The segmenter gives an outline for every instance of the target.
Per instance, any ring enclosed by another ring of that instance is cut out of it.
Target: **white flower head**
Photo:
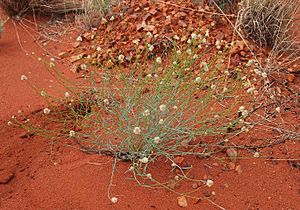
[[[280,107],[276,107],[275,110],[276,112],[280,113],[281,109],[280,111]]]
[[[12,126],[10,125],[14,124],[10,121],[8,121],[7,124],[8,126]]]
[[[187,50],[188,55],[191,55],[192,54],[192,50],[190,49]]]
[[[164,124],[164,119],[160,119],[159,122],[160,125]]]
[[[191,38],[190,40],[189,38],[187,41],[188,44],[191,44],[192,42]]]
[[[115,17],[113,16],[111,16],[110,21],[116,20],[115,19]]]
[[[163,104],[159,106],[160,111],[165,112],[166,110],[166,106],[167,105]]]
[[[149,44],[147,46],[149,51],[151,51],[149,52],[153,51],[154,47],[153,45]]]
[[[247,132],[245,133],[249,132],[249,129],[244,126],[241,128],[242,133],[243,132]]]
[[[121,62],[123,62],[125,58],[126,57],[122,54],[121,53],[118,57],[118,60]]]
[[[27,76],[23,75],[21,75],[21,81],[27,80],[28,79]]]
[[[209,29],[207,29],[205,33],[205,36],[208,37],[209,37]]]
[[[268,73],[264,72],[260,75],[264,78],[267,78],[267,74]]]
[[[156,137],[154,137],[154,141],[152,141],[156,144],[160,143],[160,137],[158,136]]]
[[[246,109],[245,108],[244,106],[240,106],[239,109],[240,112],[242,112]]]
[[[99,48],[98,46],[96,50],[99,52],[103,49],[99,46]]]
[[[116,197],[112,197],[111,200],[112,203],[117,203],[118,202],[118,198]]]
[[[70,130],[69,135],[70,137],[74,137],[76,133],[75,132],[74,130]]]
[[[83,38],[80,36],[78,36],[76,40],[76,41],[81,42],[83,41]]]
[[[257,158],[260,157],[260,153],[259,152],[255,152],[253,156],[253,157]]]
[[[152,177],[151,173],[147,173],[149,174],[146,174],[147,178],[152,179]]]
[[[156,63],[161,64],[162,62],[162,61],[161,57],[157,57],[156,59]]]
[[[169,20],[172,18],[168,15],[167,17],[166,15],[166,19]]]
[[[138,45],[140,41],[140,39],[134,39],[132,42],[133,44]]]
[[[214,183],[213,180],[208,179],[206,182],[206,184],[208,187],[212,187]]]
[[[64,96],[66,97],[64,98],[69,98],[70,96],[69,92],[65,92]]]
[[[148,163],[149,159],[146,157],[142,157],[144,158],[139,159],[139,163],[140,162],[145,164]]]
[[[87,67],[86,64],[81,64],[80,66],[82,70],[86,70]]]
[[[154,37],[152,36],[154,35],[150,32],[147,32],[146,35],[147,36],[150,38]],[[145,26],[146,28],[146,25]]]
[[[147,109],[143,112],[143,116],[149,116],[150,115],[150,111],[151,110]]]
[[[178,40],[179,40],[179,36],[175,35],[174,35],[173,39]]]
[[[103,102],[105,105],[109,105],[109,100],[108,99],[104,99]]]
[[[47,95],[46,91],[42,90],[40,94],[41,96],[45,97]]]
[[[133,130],[134,134],[138,135],[139,133],[140,135],[141,131],[140,127],[135,127]]]
[[[196,35],[198,34],[192,33],[191,36],[192,39],[197,39],[198,36]]]
[[[48,114],[52,111],[48,108],[44,108],[43,111],[44,114]]]
[[[197,77],[195,80],[196,83],[200,83],[201,81],[201,77]]]
[[[54,62],[50,62],[50,65],[49,63],[50,68],[54,68],[55,67],[55,63]]]

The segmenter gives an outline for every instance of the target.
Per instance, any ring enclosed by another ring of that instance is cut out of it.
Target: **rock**
[[[237,165],[239,166],[236,166],[235,171],[236,169],[236,171],[239,175],[243,172],[242,171],[241,165]]]
[[[77,64],[73,65],[72,65],[70,69],[70,71],[74,73],[78,73],[80,69],[80,66]]]
[[[193,189],[197,189],[199,187],[197,183],[193,183],[192,186]]]
[[[73,63],[81,59],[82,57],[81,53],[80,55],[76,55],[69,58],[69,60],[72,64]]]
[[[180,20],[178,21],[178,25],[184,28],[188,27],[187,26],[187,25],[184,21]]]
[[[207,189],[203,191],[203,195],[206,197],[210,197],[212,195],[212,191],[208,189]]]
[[[79,42],[75,42],[71,45],[75,48],[76,48],[80,46],[82,44]]]
[[[235,163],[231,162],[229,162],[228,165],[227,165],[230,170],[234,170],[236,166]]]
[[[289,82],[293,82],[295,79],[295,75],[293,74],[289,74],[287,75],[287,79]]]
[[[6,184],[12,180],[15,176],[14,172],[5,169],[5,170],[0,171],[0,184]]]
[[[240,59],[241,61],[240,56],[239,54],[235,54],[231,59],[231,65],[234,67],[238,66],[240,63]]]
[[[177,201],[179,206],[184,208],[188,206],[187,200],[185,196],[179,196],[178,198],[177,196]]]
[[[148,25],[144,27],[144,30],[149,32],[153,32],[155,30],[155,26],[151,25]]]
[[[226,151],[227,156],[229,157],[232,162],[235,162],[237,157],[238,153],[234,148],[228,148]]]
[[[62,59],[68,57],[69,57],[70,54],[67,52],[61,52],[57,55]]]

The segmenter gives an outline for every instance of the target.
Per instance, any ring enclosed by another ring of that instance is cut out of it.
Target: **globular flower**
[[[149,159],[146,157],[142,157],[144,158],[139,159],[139,163],[140,162],[145,164],[148,163]]]
[[[44,97],[47,95],[46,91],[42,90],[44,91],[41,91],[40,95]]]
[[[209,30],[207,29],[205,33],[205,36],[208,37],[209,35]]]
[[[48,108],[44,108],[43,110],[44,114],[48,114],[52,111]]]
[[[149,44],[147,46],[149,51],[151,51],[149,52],[153,51],[154,47],[153,45]]]
[[[208,187],[212,187],[214,183],[213,180],[208,179],[206,182],[206,184]]]
[[[69,135],[70,137],[74,137],[76,133],[75,132],[74,130],[70,130]]]
[[[158,137],[154,137],[154,141],[152,141],[156,144],[160,143],[160,137],[156,136]]]
[[[152,179],[152,177],[151,173],[147,173],[149,174],[146,174],[147,178]]]
[[[192,50],[190,49],[187,50],[188,55],[191,55],[192,54]]]
[[[196,83],[200,83],[201,81],[201,77],[197,77],[195,80]]]
[[[103,102],[104,104],[109,105],[109,100],[108,99],[104,99]]]
[[[112,197],[111,200],[112,203],[117,203],[118,202],[118,198],[116,197]]]
[[[138,133],[139,135],[141,131],[140,127],[135,127],[133,130],[134,134],[138,135]]]
[[[160,119],[159,122],[160,125],[164,124],[164,120],[162,119]]]
[[[80,66],[82,70],[86,70],[87,66],[85,64],[81,64]]]
[[[179,40],[179,37],[176,35],[174,35],[173,39],[178,40]]]
[[[123,54],[121,54],[118,56],[118,60],[121,62],[123,62],[125,57]]]
[[[160,111],[165,112],[166,110],[166,105],[163,104],[159,106]]]
[[[76,41],[81,42],[83,41],[83,38],[80,36],[78,36],[76,40]]]
[[[162,62],[162,61],[161,57],[157,57],[156,59],[156,63],[161,64]]]
[[[22,75],[21,75],[21,81],[29,79],[26,77],[28,76]]]
[[[134,39],[132,42],[133,44],[138,45],[140,41],[139,39]]]
[[[197,39],[197,34],[193,33],[191,35],[192,40],[193,39]]]
[[[150,32],[146,32],[148,33],[146,35],[150,38],[154,37],[152,36],[154,35]],[[147,25],[143,26],[146,27],[146,26]]]
[[[69,92],[65,92],[64,96],[66,97],[64,98],[69,98],[70,96]]]
[[[143,116],[149,116],[150,114],[150,113],[149,109],[147,109],[143,112]]]

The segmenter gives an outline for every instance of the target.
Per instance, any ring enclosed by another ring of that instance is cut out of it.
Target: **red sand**
[[[179,209],[177,202],[177,195],[164,189],[149,189],[138,186],[136,182],[126,179],[132,175],[123,173],[128,169],[128,162],[119,162],[116,169],[110,196],[115,196],[119,199],[116,204],[112,204],[108,197],[108,189],[113,159],[106,157],[94,155],[88,155],[59,144],[52,145],[49,140],[38,137],[20,138],[24,130],[10,127],[6,125],[8,119],[20,109],[24,112],[32,111],[43,104],[42,100],[26,82],[19,80],[22,74],[26,75],[33,84],[41,84],[57,88],[56,82],[50,82],[51,77],[40,63],[26,54],[21,49],[17,39],[15,28],[10,20],[0,42],[0,104],[1,108],[0,113],[0,181],[5,182],[0,185],[0,209],[122,209]],[[211,178],[215,182],[212,188],[201,186],[197,195],[203,197],[206,193],[216,192],[209,198],[226,209],[286,209],[295,210],[300,209],[300,168],[292,167],[285,161],[274,162],[261,159],[246,159],[238,162],[242,169],[241,175],[234,171],[225,170],[221,163],[214,159],[202,160],[193,157],[190,161],[195,168],[190,173],[197,179]],[[273,151],[273,157],[292,158],[300,158],[300,147],[299,142],[288,142],[265,150],[269,152]],[[24,47],[29,53],[34,52],[39,55],[43,53],[31,36],[18,26],[20,40]],[[205,200],[198,202],[188,198],[188,209],[220,209],[211,203]],[[161,177],[173,178],[177,174],[170,171],[171,167],[165,163],[156,165],[154,171]],[[178,190],[192,191],[192,182],[185,182]],[[55,47],[61,47],[58,43]],[[245,135],[244,139],[250,138]],[[68,68],[65,64],[64,69]]]

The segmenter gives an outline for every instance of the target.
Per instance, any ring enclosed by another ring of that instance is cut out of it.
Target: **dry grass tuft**
[[[300,5],[298,1],[294,0],[242,0],[240,4],[240,9],[237,22],[238,28],[241,29],[246,37],[251,39],[262,47],[266,47],[270,49],[270,56],[268,60],[272,63],[276,60],[284,59],[285,62],[290,63],[299,60],[299,54],[300,50],[299,46],[299,42],[297,42],[297,29],[299,29],[299,20],[296,16],[300,9]]]
[[[30,13],[39,12],[45,14],[64,14],[70,12],[78,11],[82,11],[83,9],[82,5],[84,0],[0,0],[0,6],[5,10],[8,15],[13,16],[19,16]]]

